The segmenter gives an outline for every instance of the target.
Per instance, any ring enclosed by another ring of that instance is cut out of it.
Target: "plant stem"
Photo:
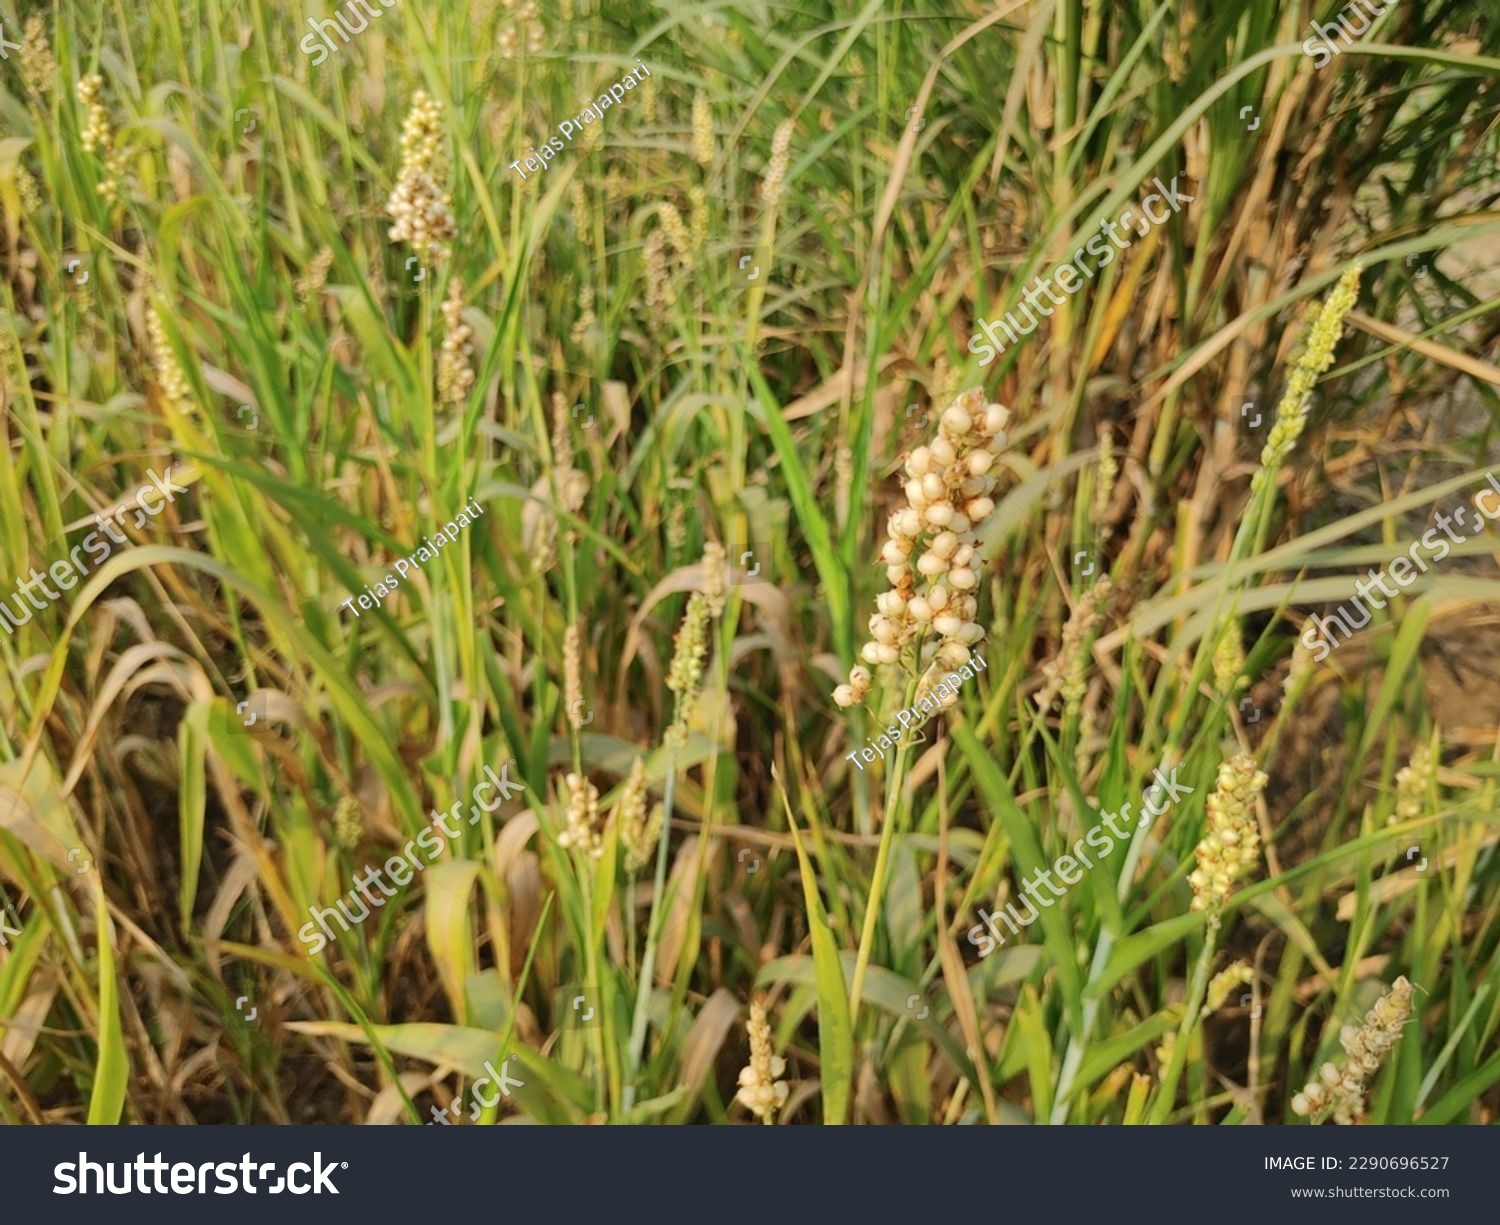
[[[1185,1011],[1177,1036],[1167,1070],[1161,1079],[1159,1090],[1148,1119],[1148,1123],[1157,1124],[1164,1122],[1174,1103],[1176,1087],[1186,1060],[1190,1034],[1201,1022],[1201,1011],[1211,965],[1216,948],[1219,925],[1219,917],[1215,914],[1210,917],[1205,933],[1204,946],[1195,967]]]
[[[660,933],[661,905],[664,890],[675,786],[675,747],[669,744],[667,751],[667,769],[663,802],[664,814],[659,839],[650,916],[648,921],[646,946],[642,960],[628,1051],[627,1080],[623,1096],[623,1108],[628,1111],[635,1103],[636,1090],[646,1033],[649,999],[655,968],[656,948]]]
[[[909,741],[899,747],[888,781],[882,821],[881,837],[870,885],[866,910],[850,990],[850,1026],[852,1031],[857,1016],[865,973],[872,954],[880,900],[889,863],[890,848],[899,816],[898,803],[909,751],[912,746]],[[908,686],[903,709],[909,708],[918,682],[914,676]]]

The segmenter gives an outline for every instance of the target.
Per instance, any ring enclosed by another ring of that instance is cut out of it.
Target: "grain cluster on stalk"
[[[700,87],[695,93],[692,109],[692,150],[694,159],[700,166],[707,167],[712,163],[714,154],[714,133],[711,103],[707,92]]]
[[[152,365],[164,399],[176,411],[186,414],[194,409],[191,385],[173,349],[159,308],[153,304],[147,310],[147,326]]]
[[[1399,1039],[1404,1025],[1412,1012],[1412,984],[1402,975],[1365,1015],[1362,1025],[1344,1025],[1340,1032],[1340,1043],[1348,1057],[1342,1069],[1330,1061],[1320,1066],[1318,1076],[1293,1097],[1291,1105],[1295,1114],[1319,1121],[1331,1114],[1336,1124],[1353,1125],[1365,1115],[1365,1086]]]
[[[323,290],[333,263],[334,253],[330,247],[323,246],[313,257],[309,263],[306,272],[294,282],[294,288],[305,309],[313,305],[317,297]]]
[[[558,835],[558,845],[571,849],[597,860],[603,853],[602,829],[599,817],[599,794],[597,788],[582,775],[570,771],[564,780],[568,797],[566,828]]]
[[[34,16],[26,21],[20,55],[23,76],[29,89],[40,98],[48,91],[56,81],[58,69],[47,37],[45,23],[40,17]]]
[[[620,842],[625,854],[625,864],[628,872],[635,874],[647,866],[656,851],[664,819],[664,809],[660,803],[651,806],[644,761],[636,756],[630,774],[616,806],[614,819],[619,832]]]
[[[1217,691],[1230,697],[1244,687],[1246,660],[1240,623],[1236,617],[1227,617],[1223,621],[1212,656],[1212,665]]]
[[[646,299],[648,308],[657,313],[676,305],[676,292],[669,278],[666,255],[667,237],[664,231],[658,228],[652,230],[646,241],[644,249],[644,259],[646,275]]]
[[[1395,779],[1397,797],[1394,810],[1386,824],[1415,820],[1423,815],[1427,807],[1429,793],[1436,776],[1436,764],[1430,744],[1419,742],[1414,746],[1408,763],[1397,772]]]
[[[1236,961],[1215,975],[1208,985],[1202,1015],[1207,1016],[1223,1007],[1235,989],[1252,983],[1255,978],[1255,970],[1245,961]]]
[[[1220,766],[1215,793],[1207,801],[1207,829],[1195,852],[1196,866],[1187,879],[1194,894],[1191,909],[1207,911],[1216,916],[1231,892],[1235,882],[1254,867],[1259,857],[1260,841],[1255,812],[1256,798],[1266,785],[1269,776],[1257,769],[1254,758],[1242,753]]]
[[[552,469],[538,478],[531,488],[531,494],[522,511],[522,538],[526,550],[537,559],[539,568],[545,570],[555,562],[557,519],[554,505],[566,514],[578,514],[591,487],[588,475],[573,466],[574,454],[569,428],[571,417],[566,396],[554,392],[551,401],[553,429],[551,435]],[[569,528],[569,540],[574,537]]]
[[[686,742],[688,728],[701,693],[712,625],[723,613],[727,597],[728,573],[725,550],[718,542],[706,542],[701,569],[701,588],[691,594],[679,629],[674,639],[674,651],[669,665],[666,684],[674,696],[674,718],[665,735],[664,743],[681,748]]]
[[[1112,434],[1106,429],[1099,438],[1099,458],[1094,495],[1091,511],[1091,518],[1097,529],[1100,548],[1109,541],[1113,533],[1108,524],[1109,511],[1119,473],[1119,465],[1114,455]]]
[[[111,203],[117,199],[121,180],[127,165],[124,152],[116,146],[116,134],[111,123],[108,111],[100,100],[104,82],[101,74],[93,73],[80,78],[75,91],[78,102],[85,108],[87,119],[81,131],[81,143],[84,150],[100,159],[102,173],[96,187],[97,195]]]
[[[761,197],[766,204],[774,207],[780,200],[784,186],[786,173],[789,163],[789,150],[795,122],[789,118],[779,125],[773,134],[771,154],[761,185]]]
[[[570,338],[573,344],[582,345],[590,330],[598,322],[594,311],[595,291],[591,285],[581,285],[579,290],[577,315],[570,329]]]
[[[396,185],[384,211],[394,220],[388,234],[391,242],[406,242],[423,262],[446,259],[448,253],[446,241],[456,236],[457,229],[451,206],[451,197],[441,184],[447,169],[442,146],[443,104],[421,90],[414,93],[402,136],[402,161]]]
[[[780,1079],[786,1066],[783,1058],[772,1053],[772,1033],[764,1007],[759,1001],[752,1001],[747,1028],[750,1045],[750,1062],[739,1074],[736,1099],[767,1125],[773,1124],[777,1112],[786,1102],[789,1092],[786,1082]]]
[[[1078,713],[1087,690],[1086,676],[1089,644],[1103,619],[1113,586],[1109,576],[1102,576],[1096,584],[1080,596],[1066,623],[1057,655],[1042,666],[1043,686],[1037,697],[1038,709],[1044,713],[1050,710],[1059,695],[1064,699],[1066,716],[1070,718]]]
[[[963,392],[940,418],[937,438],[913,451],[906,461],[905,504],[890,514],[882,557],[891,587],[876,600],[877,612],[868,622],[872,638],[860,651],[864,664],[853,667],[847,683],[836,687],[833,700],[843,708],[863,701],[873,679],[867,665],[895,664],[904,649],[924,638],[918,663],[926,669],[918,688],[925,692],[934,676],[962,666],[985,635],[977,622],[978,542],[980,527],[995,509],[993,468],[997,449],[1005,444],[1008,409],[986,401],[978,388]],[[952,706],[955,694],[937,700]]]
[[[443,403],[460,404],[466,400],[474,384],[476,376],[472,367],[473,331],[462,319],[463,301],[463,282],[455,276],[450,285],[449,293],[443,304],[444,334],[438,361],[437,379],[439,398]]]
[[[580,709],[584,704],[584,699],[581,674],[582,670],[582,642],[579,627],[575,624],[570,624],[565,631],[563,655],[564,667],[564,698],[569,722],[576,731],[584,726]]]
[[[1294,446],[1303,431],[1312,394],[1318,379],[1332,365],[1335,349],[1343,331],[1345,318],[1356,303],[1362,266],[1357,260],[1342,275],[1327,299],[1311,307],[1304,325],[1304,340],[1262,451],[1260,464],[1252,479],[1252,490],[1258,490],[1271,479]]]
[[[676,206],[669,202],[662,202],[656,208],[662,231],[676,254],[684,271],[693,271],[694,263],[691,237],[688,228]]]

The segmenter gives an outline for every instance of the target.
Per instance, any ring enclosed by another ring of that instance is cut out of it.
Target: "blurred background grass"
[[[1300,45],[1333,6],[1000,4],[397,5],[316,68],[297,45],[327,12],[291,2],[60,4],[0,69],[0,205],[4,219],[0,592],[68,553],[87,523],[171,463],[190,488],[98,572],[0,643],[0,883],[21,931],[0,950],[0,1110],[9,1121],[423,1122],[501,1058],[527,1083],[479,1120],[726,1122],[750,1117],[732,1102],[748,998],[765,999],[791,1091],[783,1121],[1291,1121],[1290,1098],[1398,974],[1417,985],[1413,1016],[1369,1099],[1372,1122],[1491,1122],[1497,1105],[1495,620],[1493,544],[1475,539],[1358,638],[1283,690],[1300,612],[1336,602],[1480,480],[1495,447],[1496,32],[1479,3],[1402,3],[1322,70]],[[882,582],[878,553],[902,458],[958,389],[977,384],[1016,413],[980,594],[989,669],[896,777],[842,760],[886,719],[832,706]],[[964,931],[1170,758],[1196,789],[1131,867],[1101,866],[1019,941],[980,961]],[[1227,570],[1268,422],[1291,361],[1300,316],[1357,257],[1366,265],[1357,307],[1301,440],[1262,501],[1268,535]],[[511,759],[527,795],[474,827],[371,921],[310,958],[294,932],[481,779]],[[1098,225],[1174,175],[1194,197],[982,372],[965,345]],[[1271,776],[1260,813],[1267,863],[1232,899],[1214,952],[1185,885],[1218,765],[1240,747]],[[442,103],[442,177],[457,229],[450,258],[412,267],[383,210],[399,175],[403,120],[417,90]],[[637,756],[668,815],[664,859],[632,873],[611,819],[599,860],[560,847],[568,771],[593,780],[609,813]],[[723,542],[738,576],[710,632],[703,692],[676,741],[668,665],[707,542]],[[1106,572],[1115,588],[1096,633],[1071,646],[1087,690],[1058,714],[1035,704],[1073,603]],[[488,513],[376,613],[339,609],[474,498]],[[508,168],[641,57],[652,75],[527,181]],[[457,284],[475,381],[457,401],[439,395],[445,300]],[[1252,1000],[1200,1015],[1190,979],[1242,959]],[[587,722],[569,722],[564,637],[576,625]],[[1243,684],[1210,661],[1226,638],[1244,643]],[[1430,741],[1436,766],[1408,774],[1399,819],[1397,773]],[[765,187],[779,127],[788,152],[778,191]],[[11,40],[36,11],[0,2]],[[251,699],[266,716],[246,735],[233,708]],[[93,119],[77,85],[100,76]]]

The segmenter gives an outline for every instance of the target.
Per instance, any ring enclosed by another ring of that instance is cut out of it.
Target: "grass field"
[[[0,253],[0,917],[0,1115],[9,1123],[738,1123],[1475,1123],[1500,1113],[1500,645],[1498,548],[1482,514],[1500,418],[1499,28],[1482,3],[1394,4],[1347,43],[1314,35],[1345,12],[1326,3],[663,4],[150,0],[0,4]],[[1306,636],[1388,570],[1399,590],[1321,657]],[[1472,523],[1438,559],[1426,539],[1461,505]],[[1175,784],[1156,818],[1134,818],[1158,773]],[[950,668],[962,677],[934,715],[933,689]]]

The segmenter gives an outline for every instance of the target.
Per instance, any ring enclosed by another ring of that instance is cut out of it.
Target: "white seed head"
[[[1003,431],[1009,416],[1008,410],[997,404],[988,406],[985,411],[984,420],[984,433],[995,437]]]
[[[928,447],[920,446],[913,451],[908,458],[906,465],[906,471],[910,477],[919,479],[931,471],[933,457]]]
[[[913,620],[922,623],[930,621],[934,614],[934,610],[929,600],[921,596],[916,596],[909,603],[908,610]]]
[[[949,440],[940,436],[931,444],[930,451],[932,460],[944,467],[949,466],[956,462],[957,457],[955,448]]]
[[[925,520],[929,526],[936,528],[947,527],[954,518],[954,512],[952,506],[944,501],[925,508],[924,516]]]
[[[861,656],[867,663],[876,664],[882,662],[879,643],[869,642],[862,647]]]
[[[907,508],[899,512],[899,527],[901,535],[908,540],[914,540],[922,529],[921,517],[918,511],[912,508]]]
[[[942,573],[946,570],[948,564],[945,559],[939,557],[932,551],[924,553],[918,560],[917,565],[918,572],[930,578]]]
[[[989,516],[995,510],[995,502],[987,496],[974,497],[967,502],[964,508],[966,514],[973,522],[981,522]]]
[[[877,644],[878,654],[878,663],[893,664],[899,660],[899,650],[894,646],[886,644]]]
[[[948,580],[951,586],[959,591],[968,591],[977,587],[978,579],[974,571],[966,567],[958,567],[949,571]]]
[[[989,451],[982,449],[978,449],[967,455],[966,464],[970,476],[982,476],[986,474],[994,462],[994,455]]]
[[[936,659],[941,666],[950,670],[960,668],[967,662],[968,653],[964,646],[957,642],[950,640],[942,643],[936,651]]]
[[[846,684],[841,684],[834,689],[833,699],[838,707],[845,708],[853,706],[856,701],[851,687]]]
[[[945,637],[954,637],[964,624],[963,620],[951,612],[946,612],[935,618],[933,624],[936,631]]]
[[[926,599],[931,608],[936,611],[941,611],[948,607],[950,600],[950,591],[946,586],[936,585],[927,592]]]
[[[961,437],[969,433],[973,425],[972,419],[967,412],[955,405],[944,411],[941,418],[941,426],[953,435]]]
[[[921,479],[921,490],[928,502],[936,502],[943,499],[946,495],[946,489],[942,478],[935,473],[929,473]]]
[[[950,558],[959,545],[958,535],[950,530],[941,532],[931,541],[930,552],[941,558]]]

